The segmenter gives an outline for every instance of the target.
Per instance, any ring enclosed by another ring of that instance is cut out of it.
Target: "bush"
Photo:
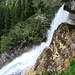
[[[44,21],[38,20],[40,19],[36,19],[33,17],[31,18],[27,19],[29,20],[18,22],[20,23],[16,24],[14,28],[10,29],[9,33],[7,35],[3,35],[1,39],[2,39],[1,42],[1,47],[0,52],[2,53],[6,51],[6,52],[10,52],[11,53],[14,47],[15,48],[19,48],[22,42],[26,40],[26,41],[30,41],[34,42],[36,40],[44,41],[42,40],[47,37],[45,36],[47,35],[43,35],[46,34],[48,27],[49,29],[49,24],[46,18]],[[33,44],[32,42],[31,44]]]
[[[3,12],[2,13],[4,17],[3,21],[2,22],[4,23],[4,27],[2,31],[3,32],[4,32],[1,36],[1,42],[0,53],[2,53],[6,51],[6,52],[13,51],[14,48],[16,48],[14,47],[19,48],[22,42],[26,40],[27,41],[31,41],[32,43],[30,44],[34,44],[33,42],[37,40],[37,41],[39,40],[41,42],[46,40],[46,33],[48,29],[50,26],[49,24],[53,17],[55,12],[57,9],[54,10],[55,6],[55,3],[53,1],[49,0],[49,2],[44,0],[28,0],[27,1],[28,2],[22,4],[21,2],[22,2],[21,0],[17,0],[19,1],[13,2],[11,4],[11,0],[8,4],[7,2],[8,5],[6,7],[3,3],[1,4],[4,8]],[[41,17],[42,14],[43,16],[42,20],[43,19],[42,21],[41,18],[36,18],[38,19],[35,18],[39,16]],[[53,5],[49,4],[51,3],[54,3]],[[22,1],[25,2],[26,0],[25,0]],[[56,0],[55,2],[57,2]],[[4,15],[3,13],[4,11]],[[3,25],[2,23],[1,25]],[[19,11],[21,12],[18,12]]]

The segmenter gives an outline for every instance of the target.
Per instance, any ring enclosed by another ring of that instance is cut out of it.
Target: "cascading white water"
[[[0,70],[0,75],[19,75],[17,74],[21,73],[21,75],[23,75],[23,70],[24,72],[28,70],[33,66],[35,65],[37,59],[46,47],[50,45],[53,35],[54,32],[57,28],[62,22],[67,22],[68,17],[69,13],[68,12],[63,10],[64,5],[62,5],[59,10],[55,16],[54,20],[52,22],[51,27],[48,31],[47,41],[46,42],[42,42],[41,45],[33,47],[30,52],[25,53],[21,56],[17,58],[7,65],[5,66],[1,69]]]

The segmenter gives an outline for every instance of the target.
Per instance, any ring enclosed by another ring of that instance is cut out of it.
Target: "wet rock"
[[[30,51],[31,47],[32,46],[27,46],[22,49],[18,48],[17,50],[15,47],[14,51],[11,52],[13,53],[8,53],[10,54],[6,53],[6,52],[1,55],[0,60],[0,68],[1,68],[5,65],[12,61],[14,59],[16,58],[14,57],[17,57],[21,55],[25,52]]]
[[[64,6],[64,10],[65,10],[71,13],[75,14],[75,1],[69,1],[71,2],[66,2]]]
[[[4,64],[6,64],[11,60],[13,60],[13,57],[6,53],[5,53],[1,55],[0,60],[0,68],[3,67]]]
[[[37,73],[41,75],[43,73],[41,72],[50,71],[61,71],[66,69],[69,65],[72,58],[75,57],[75,41],[74,43],[75,39],[74,40],[75,36],[75,26],[65,23],[62,23],[57,29],[54,34],[53,39],[50,46],[46,48],[39,58],[38,58],[36,63],[34,67],[29,71],[28,70],[28,74],[25,75],[36,75],[33,73]]]

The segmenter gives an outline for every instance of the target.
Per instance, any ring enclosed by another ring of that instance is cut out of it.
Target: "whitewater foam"
[[[46,42],[42,42],[41,45],[34,47],[30,50],[30,52],[25,53],[21,56],[13,60],[12,62],[5,66],[1,69],[0,70],[0,75],[19,75],[17,74],[21,73],[21,75],[24,75],[22,74],[31,68],[31,67],[35,65],[37,59],[46,47],[50,45],[53,35],[54,32],[57,28],[62,22],[67,22],[68,17],[69,13],[68,12],[63,10],[64,5],[62,5],[55,16],[55,17],[51,24],[51,28],[48,30],[47,37],[47,41]]]

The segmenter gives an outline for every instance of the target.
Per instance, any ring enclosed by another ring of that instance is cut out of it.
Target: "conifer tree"
[[[26,18],[25,19],[26,15],[25,11],[22,11],[22,13],[20,19],[22,21],[24,21]]]
[[[23,12],[25,9],[26,0],[23,0],[22,9]]]
[[[5,31],[3,32],[7,33],[9,31],[11,23],[11,17],[10,12],[11,12],[8,6],[6,9],[6,10],[5,14],[6,12],[5,17]]]
[[[3,33],[4,25],[5,25],[4,20],[5,16],[4,18],[4,8],[0,6],[0,37]]]
[[[14,8],[15,4],[14,2],[11,10],[11,27],[12,27],[18,22],[17,11],[15,7]]]
[[[33,0],[27,0],[26,5],[25,14],[25,18],[29,18],[31,16],[35,13],[33,5]]]
[[[19,20],[22,12],[22,9],[21,0],[18,1],[17,12],[17,16]]]

